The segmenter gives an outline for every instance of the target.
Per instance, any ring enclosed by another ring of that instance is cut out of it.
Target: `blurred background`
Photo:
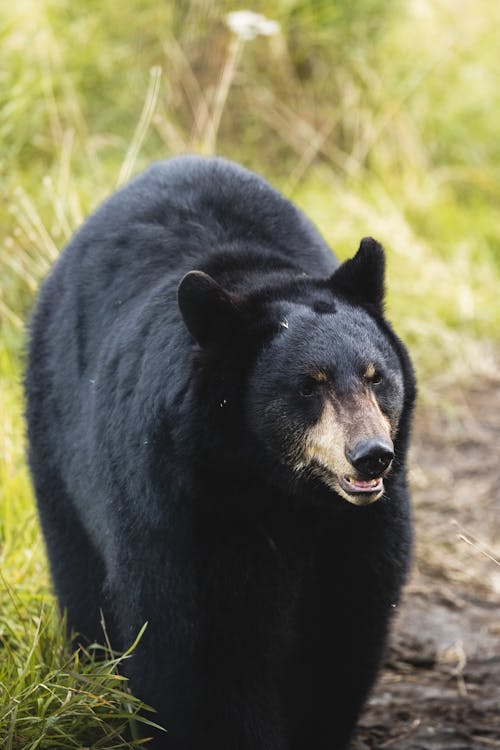
[[[9,748],[26,747],[56,726],[68,748],[98,741],[81,735],[76,713],[87,710],[105,724],[98,747],[118,747],[118,716],[136,709],[115,692],[113,660],[92,687],[114,711],[85,697],[72,676],[88,668],[74,663],[63,668],[64,646],[54,619],[46,566],[24,456],[22,388],[25,324],[39,283],[72,233],[103,198],[153,161],[186,152],[224,155],[260,173],[306,211],[342,260],[355,252],[362,235],[374,235],[388,250],[388,316],[412,351],[420,386],[412,478],[420,529],[409,611],[421,628],[423,612],[436,602],[436,587],[464,605],[472,593],[488,603],[490,613],[468,630],[490,632],[500,592],[498,437],[500,305],[500,101],[498,35],[500,8],[494,0],[255,0],[246,7],[222,0],[98,0],[17,0],[0,8],[0,571],[0,647],[8,657],[0,668],[0,736]],[[453,641],[434,642],[434,667],[457,670],[463,631]],[[371,727],[365,747],[377,747]],[[480,657],[465,649],[466,663]],[[420,616],[412,608],[424,596]],[[84,679],[97,680],[95,667]]]

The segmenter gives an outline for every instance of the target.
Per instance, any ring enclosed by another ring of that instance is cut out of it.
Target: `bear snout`
[[[349,462],[362,477],[370,479],[381,476],[389,469],[394,457],[394,450],[392,441],[384,437],[376,437],[358,441],[352,450],[346,450],[346,457]]]

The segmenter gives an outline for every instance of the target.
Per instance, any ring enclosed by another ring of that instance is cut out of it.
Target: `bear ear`
[[[334,291],[339,291],[352,299],[373,305],[382,312],[384,293],[385,261],[385,254],[381,245],[371,237],[365,237],[361,241],[358,251],[354,257],[344,262],[329,278]]]
[[[182,278],[177,291],[178,304],[185,323],[190,333],[203,348],[208,347],[229,334],[237,328],[240,321],[240,315],[235,298],[221,286],[209,275],[201,271],[190,271]]]

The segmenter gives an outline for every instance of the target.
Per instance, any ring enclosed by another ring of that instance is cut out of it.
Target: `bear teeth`
[[[347,483],[353,487],[361,489],[374,488],[374,489],[379,487],[381,481],[381,477],[376,478],[369,480],[358,480],[351,476],[347,476],[346,479]]]

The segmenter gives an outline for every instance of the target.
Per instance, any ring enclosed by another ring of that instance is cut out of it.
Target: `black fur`
[[[128,669],[133,691],[158,710],[157,720],[169,730],[154,746],[173,750],[339,750],[346,745],[381,660],[388,624],[408,568],[411,534],[405,463],[415,382],[407,353],[382,316],[383,252],[375,240],[365,239],[356,258],[341,266],[307,219],[259,177],[225,160],[183,157],[155,165],[105,202],[75,235],[42,287],[32,322],[26,383],[29,459],[56,592],[71,628],[92,641],[103,641],[99,615],[102,608],[113,646],[128,647],[145,621],[149,624]],[[312,475],[293,471],[290,457],[321,413],[322,395],[309,396],[301,384],[312,366],[328,369],[337,398],[355,388],[363,362],[376,359],[390,374],[377,396],[382,410],[398,421],[394,464],[382,499],[367,507],[353,507]]]

